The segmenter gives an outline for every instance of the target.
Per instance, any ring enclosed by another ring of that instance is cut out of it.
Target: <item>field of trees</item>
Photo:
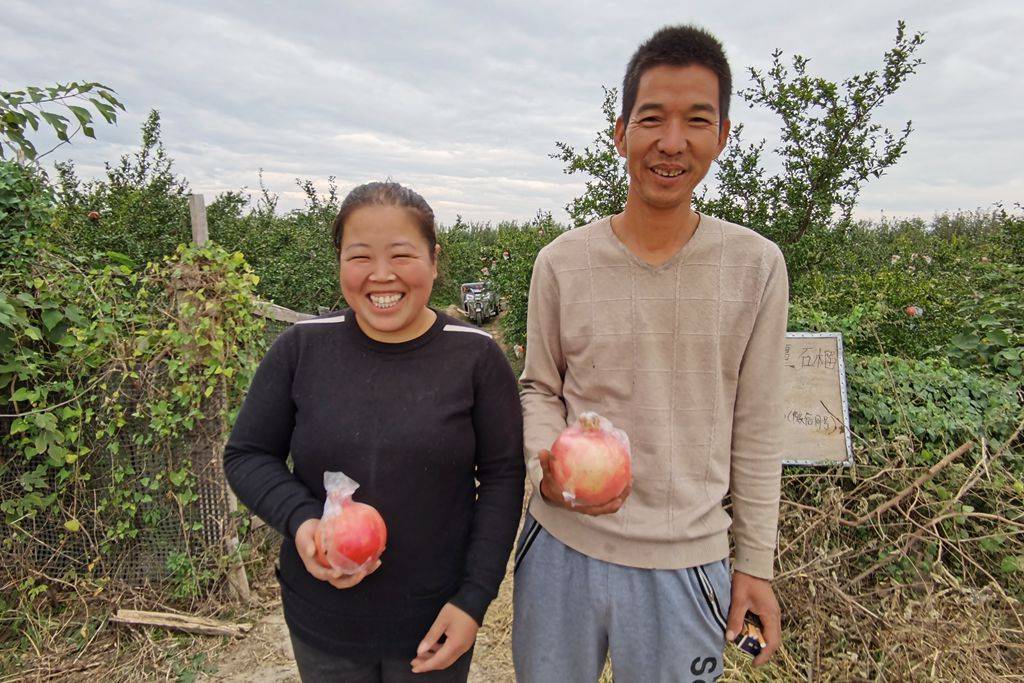
[[[243,510],[236,514],[238,546],[201,551],[202,524],[189,512],[200,505],[197,472],[173,457],[198,429],[226,430],[273,331],[255,311],[256,297],[305,312],[342,306],[329,228],[342,198],[333,183],[326,194],[304,179],[305,206],[284,213],[270,188],[222,193],[207,205],[211,245],[190,247],[189,188],[162,142],[158,112],[149,115],[137,150],[109,163],[104,177],[82,182],[69,162],[44,173],[30,141],[37,124],[92,134],[92,112],[113,123],[120,105],[112,91],[97,84],[0,93],[0,395],[0,557],[0,680],[90,679],[101,665],[112,681],[214,675],[218,640],[171,631],[126,629],[109,621],[118,608],[157,609],[243,621],[273,609],[273,532],[253,524]],[[728,660],[727,680],[997,680],[1024,669],[1024,450],[1024,207],[999,205],[920,218],[861,221],[853,218],[859,192],[905,155],[911,124],[892,131],[878,122],[885,101],[923,64],[915,52],[924,40],[901,27],[879,68],[835,83],[810,74],[807,59],[779,55],[738,97],[779,116],[777,142],[746,141],[741,126],[714,171],[713,189],[699,198],[698,209],[757,229],[783,247],[791,278],[790,330],[843,333],[856,465],[850,469],[785,469],[776,585],[784,615],[785,645],[771,665],[755,672],[735,653]],[[530,221],[439,225],[442,251],[433,305],[457,304],[460,282],[488,279],[507,302],[499,323],[506,348],[528,343],[525,321],[528,285],[536,252],[563,231],[622,208],[626,180],[605,128],[585,150],[557,142],[552,155],[588,180],[585,192],[566,207],[573,225],[560,224],[544,209]],[[488,618],[476,656],[489,681],[509,675],[507,585]],[[180,539],[142,584],[124,580],[130,559],[155,527]],[[225,600],[228,569],[244,564],[260,599],[247,606]],[[613,123],[617,92],[606,89],[603,111]]]

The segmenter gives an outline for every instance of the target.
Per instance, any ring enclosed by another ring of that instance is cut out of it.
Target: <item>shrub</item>
[[[490,248],[489,261],[485,261],[486,274],[491,280],[505,302],[507,309],[501,321],[506,348],[510,350],[516,345],[527,344],[526,329],[529,289],[534,263],[539,251],[565,230],[553,220],[550,213],[539,212],[530,223],[522,224],[512,222],[499,224],[496,245]]]
[[[971,281],[972,293],[959,303],[958,314],[962,327],[960,332],[951,339],[944,351],[957,366],[976,370],[992,376],[1008,376],[1020,383],[1024,374],[1024,296],[1024,266],[1011,264],[981,264],[974,269]]]
[[[110,252],[121,254],[140,266],[173,254],[178,245],[192,241],[187,196],[189,192],[188,182],[173,173],[173,160],[167,155],[160,137],[160,116],[153,110],[142,127],[142,145],[138,152],[123,156],[116,166],[106,165],[106,179],[81,183],[71,162],[57,165],[59,209],[47,238],[68,253],[90,256]]]
[[[489,279],[482,271],[487,257],[484,253],[497,242],[498,232],[488,223],[465,223],[459,215],[452,226],[438,226],[438,242],[441,246],[438,264],[438,278],[435,283],[432,295],[432,304],[442,307],[461,303],[460,288],[462,283],[479,281]]]
[[[305,195],[305,206],[281,216],[276,214],[277,198],[260,183],[260,195],[254,204],[241,192],[223,193],[209,206],[208,215],[211,238],[232,251],[240,251],[261,279],[256,292],[263,298],[296,310],[315,313],[319,307],[338,307],[342,301],[338,279],[336,255],[331,239],[331,225],[340,206],[336,188],[332,178],[326,196],[319,195],[310,180],[296,182]]]
[[[853,431],[864,439],[884,444],[910,439],[914,442],[919,464],[929,464],[962,442],[982,437],[987,438],[994,449],[1009,437],[1019,422],[1022,413],[1014,384],[955,367],[946,359],[913,360],[889,355],[862,356],[848,355],[846,364],[849,389],[850,420]],[[1023,463],[1017,463],[1017,475],[1024,475]]]
[[[12,586],[23,561],[45,574],[114,576],[125,563],[140,563],[158,555],[152,541],[188,547],[191,536],[204,530],[197,511],[197,481],[187,457],[193,441],[224,432],[263,350],[262,321],[253,315],[252,290],[256,280],[241,256],[212,245],[180,247],[174,257],[141,269],[128,265],[123,257],[106,261],[62,252],[42,238],[54,210],[49,190],[38,176],[13,164],[0,161],[0,251],[5,265],[0,275],[0,411],[3,415],[0,448],[17,456],[0,460],[0,510],[3,514],[4,585]],[[32,538],[48,538],[45,544],[23,543]],[[220,561],[220,550],[208,561]],[[202,426],[209,434],[196,436]]]

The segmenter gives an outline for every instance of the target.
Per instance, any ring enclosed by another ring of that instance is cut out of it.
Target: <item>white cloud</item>
[[[98,141],[81,140],[51,156],[76,159],[82,176],[101,175],[103,164],[136,147],[139,127],[152,107],[162,111],[165,146],[194,190],[208,194],[256,185],[259,168],[285,210],[303,203],[293,179],[310,178],[322,189],[333,175],[342,191],[359,183],[388,176],[408,182],[431,201],[443,222],[461,214],[469,220],[527,219],[543,208],[564,219],[562,207],[583,189],[583,178],[564,176],[560,162],[549,157],[556,140],[587,146],[601,125],[601,85],[617,85],[633,48],[662,24],[698,21],[721,37],[732,60],[737,89],[746,86],[746,66],[766,67],[774,47],[812,57],[811,68],[834,80],[878,66],[882,52],[891,45],[898,17],[928,34],[921,54],[927,62],[882,111],[880,121],[894,130],[915,121],[906,158],[864,191],[861,212],[918,213],[1012,201],[1023,195],[1024,111],[1024,55],[1016,35],[1024,17],[1024,7],[1014,0],[999,0],[969,7],[951,1],[867,2],[837,5],[802,0],[783,6],[750,0],[689,11],[661,2],[524,2],[493,7],[474,2],[325,2],[282,5],[232,1],[63,3],[52,0],[6,0],[0,38],[6,49],[2,89],[86,78],[112,85],[129,108],[117,128],[97,127]],[[748,109],[735,97],[733,120],[746,123],[747,139],[774,138],[777,122],[763,111]]]

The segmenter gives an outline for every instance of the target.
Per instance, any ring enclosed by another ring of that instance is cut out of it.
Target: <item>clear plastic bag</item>
[[[590,506],[605,504],[618,497],[631,482],[631,453],[628,435],[622,430],[617,428],[606,418],[594,412],[584,412],[558,436],[551,449],[551,473],[562,490],[564,499],[573,506],[585,505]]]
[[[356,502],[351,498],[360,485],[342,472],[324,472],[324,483],[327,494],[323,514],[316,532],[317,560],[322,566],[336,568],[347,574],[355,574],[373,567],[385,549],[387,534],[384,520],[375,508],[367,504]]]

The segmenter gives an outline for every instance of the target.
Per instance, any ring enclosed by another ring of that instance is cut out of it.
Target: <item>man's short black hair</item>
[[[640,79],[647,70],[660,65],[679,66],[700,65],[709,69],[718,76],[720,121],[728,118],[732,82],[731,71],[720,41],[704,29],[689,25],[665,26],[637,48],[628,65],[622,87],[622,120],[627,123],[636,100]]]

